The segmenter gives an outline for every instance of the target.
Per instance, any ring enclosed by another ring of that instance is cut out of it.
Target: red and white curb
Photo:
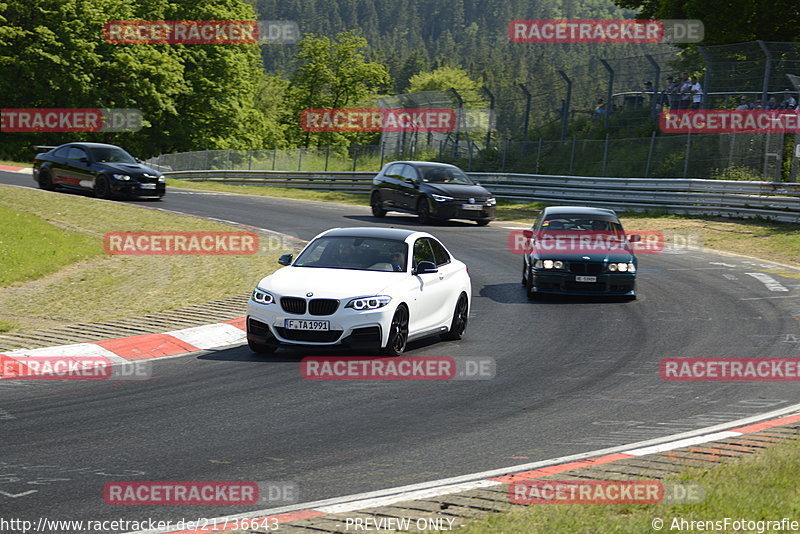
[[[0,165],[0,171],[14,172],[18,173],[27,174],[32,174],[32,168],[28,167],[21,167],[4,165]]]
[[[0,355],[15,358],[57,357],[104,357],[113,363],[155,359],[182,355],[194,352],[242,344],[246,342],[245,317],[228,321],[156,334],[149,334],[68,345],[33,349],[19,349],[5,352]]]
[[[423,483],[273,509],[262,510],[212,519],[207,526],[201,529],[183,530],[148,530],[126,533],[131,534],[193,534],[230,531],[234,520],[249,519],[284,523],[339,513],[346,513],[418,499],[424,499],[525,480],[529,480],[589,467],[612,463],[621,460],[664,452],[732,437],[736,437],[800,421],[800,403],[783,409],[706,428],[642,442],[489,471]]]

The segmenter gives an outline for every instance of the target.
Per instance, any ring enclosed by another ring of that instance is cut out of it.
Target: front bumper
[[[256,303],[251,300],[248,306],[247,321],[247,337],[249,341],[270,345],[319,346],[343,346],[354,349],[379,349],[386,345],[392,318],[394,313],[394,307],[367,311],[358,311],[341,306],[333,315],[299,315],[286,313],[278,303],[266,305]],[[290,330],[285,327],[285,319],[295,319],[315,321],[329,321],[330,330],[324,331]]]
[[[539,270],[534,270],[532,274],[532,284],[534,292],[546,294],[564,294],[585,296],[598,295],[617,295],[622,296],[635,294],[635,286],[636,274],[622,273],[605,273],[594,275],[596,282],[579,282],[575,277],[587,275],[578,275],[567,272],[558,272]]]
[[[496,216],[496,206],[488,206],[480,204],[470,204],[465,201],[453,201],[439,202],[431,200],[431,215],[439,218],[450,219],[465,219],[470,220],[489,219],[493,220]],[[480,209],[463,209],[464,205],[480,206]]]
[[[146,188],[142,185],[154,185],[152,184],[144,184],[134,181],[127,181],[111,180],[111,189],[113,194],[129,196],[146,196],[151,197],[155,196],[160,197],[165,195],[166,188],[166,184],[162,182],[156,183],[154,188]]]

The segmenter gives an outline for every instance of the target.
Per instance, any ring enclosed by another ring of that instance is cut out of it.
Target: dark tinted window
[[[86,153],[83,149],[76,147],[70,147],[66,157],[71,160],[77,161],[84,157],[88,157]]]
[[[399,177],[402,169],[402,165],[400,164],[393,164],[388,167],[384,173],[385,176],[394,177]]]
[[[436,261],[435,262],[437,266],[441,266],[446,264],[450,262],[450,256],[442,244],[434,239],[430,239],[430,243],[433,250]]]
[[[137,163],[135,159],[125,151],[116,147],[95,147],[90,149],[95,161],[100,162],[125,163],[130,163],[134,164]]]
[[[67,158],[69,153],[70,147],[61,147],[57,149],[53,152],[54,156],[62,158]]]
[[[419,169],[422,174],[422,182],[435,183],[470,185],[474,184],[461,170],[456,167],[435,166],[425,165],[420,165]]]
[[[551,231],[597,231],[622,233],[622,227],[620,222],[614,217],[610,216],[587,214],[555,214],[547,217],[542,224],[541,230],[546,232]]]
[[[416,170],[413,166],[405,164],[407,165],[403,165],[402,174],[403,179],[411,179],[415,181],[419,180],[418,174]]]
[[[415,269],[421,261],[426,261],[436,264],[435,258],[428,239],[426,238],[419,238],[414,245],[414,260],[413,265]]]
[[[304,250],[293,264],[294,267],[308,267],[398,272],[406,270],[407,250],[407,245],[401,241],[385,239],[354,237],[322,237],[315,240]]]

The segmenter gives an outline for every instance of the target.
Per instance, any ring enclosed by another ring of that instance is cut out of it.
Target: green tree
[[[345,108],[362,103],[379,90],[389,85],[391,80],[386,66],[376,61],[370,61],[366,55],[367,41],[352,31],[338,34],[334,39],[309,34],[299,43],[298,66],[291,78],[291,99],[294,112],[295,127],[289,131],[296,137],[300,135],[305,146],[310,146],[313,140],[318,147],[327,144],[349,144],[348,140],[364,138],[340,134],[301,132],[298,125],[300,113],[305,109],[324,108]]]
[[[454,88],[465,102],[482,104],[484,99],[479,92],[481,86],[481,82],[471,79],[468,74],[464,69],[457,67],[442,66],[432,71],[419,73],[410,78],[408,92],[433,91],[444,91]]]

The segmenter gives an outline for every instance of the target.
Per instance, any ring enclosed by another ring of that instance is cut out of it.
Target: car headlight
[[[162,175],[161,175],[159,176],[158,177],[158,182],[162,183],[166,182],[166,177]]]
[[[118,174],[112,174],[113,178],[123,181],[128,181],[132,178],[128,175]]]
[[[565,266],[564,262],[560,260],[553,260],[548,259],[544,260],[537,260],[533,263],[535,268],[543,268],[547,270],[556,269],[563,269]]]
[[[378,296],[361,297],[350,300],[345,307],[354,309],[358,311],[367,310],[374,310],[386,306],[392,300],[390,296],[386,295],[376,295]]]
[[[453,197],[443,195],[433,194],[431,196],[435,201],[440,202],[450,201],[453,200]]]
[[[262,289],[257,287],[253,292],[252,297],[255,302],[262,304],[271,304],[275,302],[275,297],[268,292]]]
[[[488,206],[495,206],[496,204],[496,200],[494,197],[490,197],[486,200],[485,205]]]
[[[612,272],[636,272],[636,267],[631,261],[630,263],[624,262],[620,262],[616,263],[612,263],[608,264],[608,270]]]

